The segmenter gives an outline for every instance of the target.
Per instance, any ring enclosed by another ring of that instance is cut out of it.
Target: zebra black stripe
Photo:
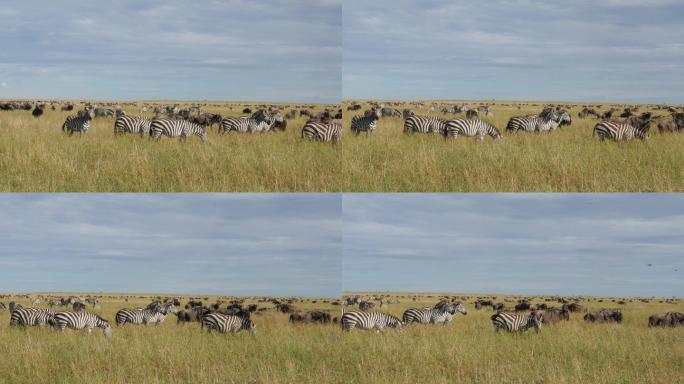
[[[192,135],[200,137],[203,141],[207,141],[207,133],[203,128],[196,124],[183,120],[161,119],[154,119],[151,124],[150,129],[150,134],[152,138],[157,139],[164,135],[168,137],[180,137],[181,141],[186,140],[187,137]]]
[[[401,331],[403,324],[397,317],[387,314],[376,312],[372,312],[350,311],[343,314],[340,321],[342,329],[349,332],[355,328],[370,330],[374,329],[378,332],[382,332],[387,327],[394,328],[398,331]]]
[[[593,134],[598,136],[601,141],[607,139],[615,141],[630,140],[637,138],[643,140],[649,140],[649,135],[648,130],[644,128],[640,129],[633,126],[627,123],[622,123],[607,121],[598,123],[594,128]]]
[[[67,328],[78,330],[85,329],[88,334],[90,334],[93,328],[98,327],[103,329],[103,333],[107,336],[111,333],[111,327],[108,321],[95,314],[86,312],[72,312],[67,311],[63,312],[58,312],[54,314],[54,324],[60,331],[64,331]]]
[[[423,133],[443,134],[446,126],[446,120],[441,119],[437,117],[431,116],[421,116],[415,115],[407,118],[404,123],[404,133],[412,133],[414,132]]]
[[[134,116],[128,116],[124,115],[116,119],[114,127],[114,131],[115,135],[125,133],[137,133],[141,135],[141,136],[149,134],[152,120],[147,118]]]
[[[246,330],[254,334],[256,333],[256,327],[250,319],[237,316],[220,314],[221,313],[211,313],[203,317],[201,321],[201,326],[206,327],[208,331],[216,330],[222,333],[235,333],[241,330]]]
[[[476,136],[480,140],[484,140],[484,136],[488,135],[497,140],[501,139],[501,135],[496,127],[484,121],[477,119],[456,119],[454,120],[447,121],[444,133],[445,138],[455,138],[459,135],[462,135],[471,137]]]
[[[48,309],[27,307],[29,308],[20,307],[11,312],[10,325],[31,326],[42,326],[53,323],[53,317],[55,313],[53,310]]]
[[[501,329],[511,332],[522,332],[526,331],[530,328],[534,328],[537,333],[541,331],[542,319],[540,314],[536,313],[528,315],[524,315],[503,312],[492,315],[491,319],[495,330],[497,332]]]
[[[340,141],[342,136],[342,125],[338,122],[333,122],[325,124],[316,122],[307,122],[302,129],[302,138],[306,138],[326,142],[331,142],[335,143]]]

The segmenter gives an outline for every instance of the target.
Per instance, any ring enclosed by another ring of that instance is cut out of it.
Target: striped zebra
[[[388,314],[376,312],[351,311],[343,313],[340,323],[344,331],[350,332],[355,328],[359,328],[365,330],[376,330],[376,332],[382,332],[387,327],[393,328],[398,331],[402,331],[403,327],[403,323],[396,317]]]
[[[216,330],[222,333],[235,333],[242,330],[246,330],[253,334],[256,334],[256,326],[250,319],[232,315],[226,315],[219,313],[210,313],[201,318],[201,326],[202,328],[206,327],[209,332]]]
[[[534,328],[537,333],[541,332],[542,320],[542,315],[538,312],[534,312],[528,315],[515,314],[506,312],[501,312],[491,316],[492,323],[496,332],[497,332],[501,329],[511,332],[522,332],[526,331],[530,328]]]
[[[85,329],[87,334],[91,334],[93,328],[97,327],[102,328],[105,336],[109,336],[111,333],[111,327],[108,321],[95,314],[86,312],[72,312],[67,311],[63,312],[58,312],[53,315],[54,322],[54,326],[62,332],[67,328],[78,330]]]
[[[377,125],[377,121],[381,118],[381,113],[379,109],[373,109],[371,112],[365,115],[357,115],[352,117],[351,124],[351,129],[354,134],[357,135],[362,132],[366,132],[366,136],[370,135],[375,129]]]
[[[477,119],[456,119],[454,120],[447,121],[444,133],[445,138],[455,138],[459,135],[467,136],[471,137],[476,136],[480,141],[484,140],[485,135],[489,135],[495,140],[500,140],[502,137],[497,128],[487,122]]]
[[[87,132],[90,127],[90,122],[93,118],[94,114],[93,110],[89,109],[80,114],[67,116],[64,123],[63,122],[62,130],[70,135],[71,135],[75,132],[79,132],[81,134],[87,133]]]
[[[340,141],[342,136],[342,125],[340,120],[334,120],[328,123],[312,122],[307,122],[302,129],[302,138],[311,139],[326,142],[331,142],[336,143]]]
[[[264,112],[258,112],[250,116],[222,118],[219,129],[219,133],[223,133],[233,131],[240,133],[253,133],[257,132],[264,133],[269,131],[278,123],[282,123],[284,120],[280,113],[269,115]]]
[[[535,127],[535,132],[553,132],[559,127],[563,125],[571,125],[571,120],[570,115],[566,112],[564,112],[560,115],[551,114],[548,119],[543,118],[541,117],[537,119]]]
[[[648,131],[649,127],[648,125],[637,127],[625,122],[620,122],[604,121],[599,123],[594,127],[593,134],[594,136],[598,136],[600,141],[607,139],[615,141],[631,140],[635,138],[643,140],[649,140],[650,136]]]
[[[114,134],[116,135],[126,133],[138,133],[141,137],[149,134],[152,120],[144,117],[130,116],[124,115],[116,119],[114,126]]]
[[[168,313],[176,313],[176,308],[172,304],[163,306],[157,303],[153,303],[146,308],[140,308],[130,309],[126,308],[120,310],[116,313],[115,320],[117,326],[122,326],[126,323],[137,324],[145,324],[143,325],[153,324],[158,325],[162,323]]]
[[[429,323],[432,324],[442,323],[446,326],[453,318],[456,312],[466,315],[467,311],[461,302],[451,305],[439,304],[434,307],[425,307],[421,309],[415,308],[409,308],[403,313],[402,320],[405,324],[410,324],[414,322],[425,324]]]
[[[20,307],[12,311],[10,319],[10,325],[31,326],[43,326],[47,324],[53,325],[53,318],[55,311],[49,309],[26,307],[28,308]]]
[[[158,139],[163,135],[170,137],[180,137],[180,141],[185,141],[188,136],[194,135],[200,137],[203,141],[207,141],[207,133],[203,128],[196,124],[184,120],[162,119],[154,119],[151,124],[150,129],[151,138]]]
[[[420,133],[424,133],[443,134],[446,127],[447,120],[442,119],[437,117],[431,116],[422,116],[414,115],[404,120],[404,133],[412,133],[416,132]]]

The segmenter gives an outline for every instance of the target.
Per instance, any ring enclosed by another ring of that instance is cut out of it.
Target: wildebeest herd
[[[362,114],[356,114],[351,119],[351,130],[353,134],[365,133],[368,137],[377,129],[378,121],[384,117],[404,117],[404,132],[408,134],[417,133],[424,133],[442,136],[446,139],[453,139],[459,136],[475,137],[482,141],[487,135],[498,141],[502,136],[500,130],[493,125],[477,117],[480,116],[493,116],[493,111],[490,105],[471,106],[467,104],[442,106],[441,114],[464,114],[459,118],[448,118],[431,115],[419,115],[409,108],[401,110],[372,101],[369,108]],[[619,141],[635,139],[648,140],[651,123],[656,121],[660,133],[684,131],[684,113],[678,110],[682,107],[666,106],[652,106],[657,110],[666,110],[670,116],[670,120],[661,115],[656,117],[650,112],[637,113],[642,106],[626,106],[620,116],[612,116],[618,109],[612,108],[602,113],[597,112],[594,108],[583,106],[577,117],[583,119],[594,117],[599,120],[593,128],[593,135],[602,141],[606,140]],[[537,114],[514,116],[510,118],[505,131],[510,134],[519,132],[538,133],[551,133],[564,126],[572,124],[571,109],[580,107],[576,105],[547,105]],[[414,102],[415,107],[432,112],[439,110],[439,105]],[[363,109],[360,103],[352,102],[347,108],[348,112]],[[389,103],[398,105],[401,103]]]
[[[287,130],[287,120],[299,116],[307,119],[301,129],[301,138],[335,143],[341,140],[342,130],[342,110],[333,106],[326,106],[323,111],[313,113],[314,105],[298,105],[288,111],[286,105],[258,105],[242,109],[243,115],[238,117],[224,117],[217,113],[205,112],[201,103],[182,108],[177,105],[143,105],[138,116],[127,114],[123,106],[110,104],[98,105],[85,102],[83,109],[74,114],[67,116],[61,129],[70,136],[74,133],[86,134],[90,128],[92,120],[96,118],[114,118],[114,135],[130,133],[158,139],[162,136],[179,138],[183,140],[190,136],[196,136],[206,142],[209,128],[216,125],[218,135],[231,132],[242,133],[265,133]],[[0,110],[10,111],[19,110],[32,110],[31,115],[38,119],[49,109],[55,112],[58,108],[58,102],[41,102],[33,104],[27,101],[1,102]],[[59,111],[72,111],[76,109],[74,103],[67,103],[59,106]],[[143,117],[144,112],[154,112],[154,117]],[[129,110],[137,105],[130,103],[126,105]]]

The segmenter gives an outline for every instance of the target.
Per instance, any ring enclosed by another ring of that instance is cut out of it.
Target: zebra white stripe
[[[594,128],[593,134],[598,136],[601,141],[607,139],[615,141],[630,140],[637,138],[643,140],[647,140],[650,138],[647,127],[639,129],[627,123],[622,123],[607,121],[598,123]]]
[[[185,141],[187,137],[192,135],[200,137],[203,141],[207,141],[207,133],[203,128],[196,124],[183,120],[161,119],[154,119],[151,124],[150,131],[151,138],[157,139],[164,135],[168,137],[180,137],[181,141]]]
[[[220,314],[221,313],[212,313],[203,317],[201,321],[201,326],[206,327],[208,331],[216,330],[222,333],[235,333],[241,330],[246,330],[253,334],[256,334],[256,327],[250,319],[237,316]]]
[[[456,312],[464,314],[467,314],[467,311],[461,303],[453,305],[434,307],[425,307],[421,309],[415,308],[410,308],[405,311],[402,317],[402,319],[405,324],[409,324],[413,322],[424,324],[430,323],[431,324],[443,323],[443,325],[447,325],[453,318]]]
[[[302,138],[306,138],[326,142],[331,142],[335,143],[340,141],[342,136],[342,126],[340,122],[321,123],[317,122],[307,122],[302,129]]]
[[[357,135],[361,132],[366,132],[367,136],[373,132],[376,128],[377,122],[380,118],[380,110],[374,110],[368,115],[357,115],[352,118],[351,123],[351,129],[353,133]]]
[[[501,329],[511,332],[522,332],[526,331],[530,328],[534,328],[537,333],[541,331],[542,317],[540,313],[533,313],[529,315],[524,315],[501,312],[491,316],[492,323],[496,332],[497,332]]]
[[[30,307],[26,308],[20,307],[11,312],[10,325],[33,326],[43,326],[47,324],[51,324],[53,322],[53,318],[55,311],[49,309],[39,308],[34,308]]]
[[[444,134],[446,138],[455,138],[459,135],[462,135],[471,137],[476,136],[480,141],[484,140],[484,136],[488,135],[497,140],[501,139],[501,135],[496,127],[484,121],[477,119],[456,119],[454,120],[447,121]]]
[[[125,133],[137,133],[143,136],[149,134],[152,120],[147,118],[134,116],[125,116],[125,115],[116,119],[114,127],[114,131],[115,135]]]
[[[85,329],[87,334],[91,333],[93,328],[98,327],[103,329],[103,333],[107,336],[109,336],[111,332],[111,327],[108,321],[95,314],[86,312],[72,312],[67,311],[63,312],[58,312],[53,316],[54,320],[54,324],[56,328],[63,332],[67,328],[78,330]]]
[[[395,316],[377,312],[372,312],[350,311],[343,314],[340,321],[343,330],[350,332],[355,328],[359,328],[365,330],[371,330],[375,329],[377,332],[381,332],[387,327],[393,328],[400,332],[403,326],[402,322]]]
[[[407,133],[415,133],[413,132],[424,133],[443,134],[446,126],[446,120],[441,119],[437,117],[431,116],[421,116],[415,115],[407,118],[404,123],[404,132]]]

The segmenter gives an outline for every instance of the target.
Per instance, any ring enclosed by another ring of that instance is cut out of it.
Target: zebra
[[[71,135],[75,132],[79,132],[81,134],[87,133],[87,132],[90,127],[90,121],[94,118],[94,113],[92,109],[88,109],[79,115],[72,115],[68,116],[62,126],[62,130],[70,135]]]
[[[377,126],[377,122],[380,118],[381,114],[379,109],[372,109],[369,114],[361,115],[357,115],[352,117],[351,124],[351,129],[353,133],[357,135],[361,132],[366,132],[366,136],[370,135]]]
[[[563,125],[571,125],[571,118],[567,112],[563,112],[560,116],[552,113],[545,118],[541,117],[536,120],[534,132],[551,132]]]
[[[232,315],[226,315],[219,313],[210,313],[201,318],[201,328],[207,327],[208,333],[215,329],[221,333],[235,333],[241,330],[246,330],[253,334],[256,334],[256,326],[250,319]]]
[[[530,328],[534,328],[537,333],[541,332],[542,320],[542,315],[538,312],[533,312],[529,315],[522,315],[505,312],[500,312],[491,316],[492,323],[494,327],[495,333],[502,329],[512,332],[522,332],[526,331]]]
[[[600,141],[604,141],[606,138],[614,141],[629,140],[636,138],[643,140],[649,140],[650,136],[648,132],[648,125],[644,125],[640,127],[636,127],[628,123],[620,122],[604,121],[599,123],[594,127],[593,134],[594,136],[598,135]]]
[[[58,312],[53,315],[54,322],[54,326],[62,332],[67,328],[78,330],[85,329],[87,334],[91,334],[93,328],[97,327],[102,328],[104,336],[109,336],[111,333],[111,327],[108,321],[95,314],[87,312],[72,312],[67,311],[63,312]]]
[[[137,324],[153,324],[158,325],[162,323],[168,313],[176,313],[176,309],[173,304],[162,306],[157,302],[151,304],[146,308],[137,308],[133,309],[125,308],[120,310],[116,313],[115,320],[117,326],[122,326],[126,323]]]
[[[233,131],[240,133],[268,132],[277,123],[282,123],[284,120],[279,112],[273,115],[267,115],[264,111],[259,111],[250,116],[222,118],[219,129],[219,133],[223,133]]]
[[[476,136],[480,141],[484,140],[484,136],[487,135],[491,136],[495,140],[500,140],[502,137],[497,128],[487,122],[477,119],[457,119],[453,120],[447,121],[443,136],[447,139],[450,138],[455,138],[459,135],[470,136]]]
[[[138,133],[141,137],[149,134],[152,120],[144,117],[130,116],[124,115],[117,118],[114,125],[114,134],[116,135],[124,133]]]
[[[207,142],[207,133],[203,128],[196,124],[183,120],[161,119],[155,119],[151,122],[150,129],[150,134],[152,138],[159,139],[162,134],[169,137],[180,137],[180,141],[185,141],[189,135],[194,135],[200,137],[203,141]]]
[[[15,309],[11,312],[10,325],[31,326],[43,326],[47,324],[53,325],[53,318],[55,311],[49,309],[28,307],[26,308],[20,307]]]
[[[314,139],[319,141],[336,143],[340,141],[342,136],[342,124],[338,121],[333,120],[329,123],[307,122],[302,129],[302,138]]]
[[[443,134],[446,126],[446,120],[437,117],[431,116],[423,116],[413,115],[406,119],[404,123],[404,133],[415,133],[413,132],[424,133]]]
[[[442,323],[446,326],[453,318],[456,312],[466,315],[467,311],[461,302],[453,305],[447,305],[445,301],[444,304],[440,303],[434,307],[425,307],[421,309],[414,308],[410,308],[405,311],[402,317],[402,321],[406,324],[414,322],[425,324],[429,323],[432,324]]]
[[[396,317],[385,313],[375,312],[349,311],[351,312],[344,312],[340,320],[340,323],[344,331],[351,332],[354,328],[358,328],[366,330],[371,330],[375,329],[378,333],[383,331],[385,327],[393,328],[399,332],[403,331],[403,323]]]

